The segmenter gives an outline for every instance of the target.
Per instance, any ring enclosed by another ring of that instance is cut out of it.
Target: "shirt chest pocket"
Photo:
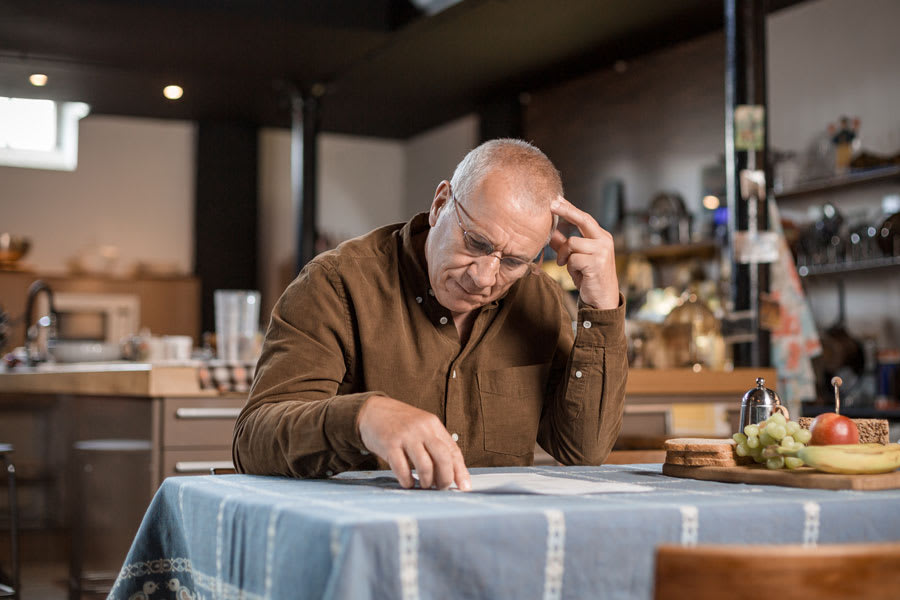
[[[543,405],[548,365],[538,364],[478,372],[477,376],[480,394],[482,418],[484,431],[484,447],[486,451],[519,456],[533,452]]]

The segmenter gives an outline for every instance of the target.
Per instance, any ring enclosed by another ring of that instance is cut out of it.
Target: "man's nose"
[[[499,269],[500,261],[498,257],[494,255],[484,255],[473,260],[468,270],[468,274],[475,286],[481,289],[493,287],[496,282]]]

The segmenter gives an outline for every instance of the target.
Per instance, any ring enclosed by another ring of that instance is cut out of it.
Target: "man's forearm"
[[[624,303],[616,309],[603,311],[581,308],[578,315],[576,337],[565,367],[560,370],[559,378],[541,422],[538,442],[552,455],[563,464],[601,464],[612,449],[621,427],[628,367],[624,331]]]
[[[233,460],[238,471],[244,473],[301,477],[323,477],[354,468],[371,459],[360,440],[356,420],[360,407],[371,396],[381,392],[367,392],[312,400],[298,398],[294,395],[279,397],[252,397],[239,417],[235,427],[233,441]]]

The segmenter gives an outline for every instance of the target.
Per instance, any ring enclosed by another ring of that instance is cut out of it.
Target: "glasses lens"
[[[464,238],[466,246],[469,251],[478,255],[485,255],[492,254],[494,251],[493,245],[488,241],[477,234],[465,231],[464,232]]]

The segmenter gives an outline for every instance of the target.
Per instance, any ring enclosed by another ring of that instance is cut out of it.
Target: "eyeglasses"
[[[468,252],[476,256],[488,256],[493,255],[497,252],[491,242],[479,234],[466,230],[462,223],[459,212],[460,208],[471,218],[455,197],[455,195],[451,190],[451,196],[453,201],[458,224],[462,232],[465,246]],[[501,269],[508,274],[515,274],[523,271],[527,268],[535,269],[541,264],[544,254],[544,247],[540,253],[530,261],[515,256],[503,255],[498,256]]]

